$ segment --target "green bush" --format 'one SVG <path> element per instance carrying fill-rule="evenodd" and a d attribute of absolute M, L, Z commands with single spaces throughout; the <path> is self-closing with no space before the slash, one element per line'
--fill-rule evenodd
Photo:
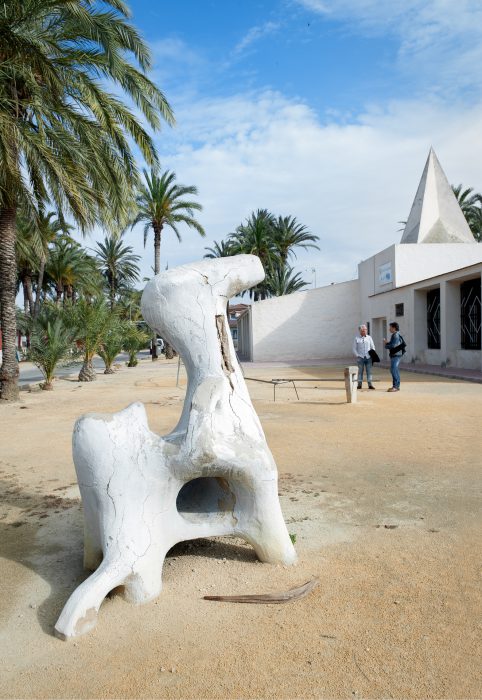
<path fill-rule="evenodd" d="M 127 365 L 129 367 L 134 367 L 138 364 L 137 357 L 137 353 L 148 345 L 151 339 L 149 334 L 138 328 L 136 324 L 129 322 L 124 327 L 124 333 L 123 348 L 129 355 L 129 359 Z"/>
<path fill-rule="evenodd" d="M 30 335 L 30 346 L 27 357 L 31 361 L 40 369 L 45 378 L 42 388 L 46 390 L 52 390 L 56 367 L 60 364 L 68 364 L 76 359 L 74 348 L 75 329 L 68 324 L 64 313 L 55 308 L 45 305 L 37 319 L 31 321 L 29 325 Z"/>

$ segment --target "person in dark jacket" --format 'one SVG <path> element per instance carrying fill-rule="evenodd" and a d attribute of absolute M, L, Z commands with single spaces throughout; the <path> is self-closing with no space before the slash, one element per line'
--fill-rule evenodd
<path fill-rule="evenodd" d="M 399 325 L 396 321 L 389 324 L 389 329 L 391 336 L 389 342 L 385 337 L 383 340 L 385 348 L 389 350 L 390 358 L 390 369 L 392 377 L 393 386 L 388 389 L 388 392 L 396 392 L 400 390 L 400 378 L 399 365 L 403 354 L 401 346 L 402 342 L 402 338 L 399 332 Z"/>

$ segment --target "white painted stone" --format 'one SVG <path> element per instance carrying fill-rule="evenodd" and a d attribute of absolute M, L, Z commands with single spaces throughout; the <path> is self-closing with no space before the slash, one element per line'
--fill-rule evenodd
<path fill-rule="evenodd" d="M 420 243 L 474 243 L 474 239 L 467 222 L 435 153 L 431 148 L 401 240 L 401 244 Z"/>
<path fill-rule="evenodd" d="M 150 431 L 143 405 L 138 402 L 113 415 L 89 414 L 79 419 L 74 428 L 73 455 L 83 502 L 85 530 L 84 564 L 95 572 L 76 589 L 67 602 L 56 624 L 56 634 L 65 639 L 85 633 L 95 626 L 98 610 L 107 593 L 118 586 L 123 586 L 125 597 L 133 603 L 144 603 L 158 596 L 161 590 L 162 567 L 166 553 L 177 542 L 200 537 L 237 535 L 252 544 L 261 562 L 291 564 L 297 558 L 283 519 L 278 497 L 277 469 L 249 395 L 236 358 L 226 316 L 228 298 L 262 281 L 264 274 L 259 258 L 244 255 L 198 262 L 159 274 L 146 285 L 142 299 L 143 316 L 150 325 L 180 353 L 187 371 L 188 383 L 182 414 L 176 427 L 168 436 L 160 437 Z"/>

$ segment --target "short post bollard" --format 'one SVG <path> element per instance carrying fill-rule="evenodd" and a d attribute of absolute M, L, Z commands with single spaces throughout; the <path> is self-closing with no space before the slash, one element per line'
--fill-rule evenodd
<path fill-rule="evenodd" d="M 346 390 L 347 403 L 357 403 L 357 382 L 358 368 L 354 366 L 349 366 L 344 369 L 345 388 Z"/>

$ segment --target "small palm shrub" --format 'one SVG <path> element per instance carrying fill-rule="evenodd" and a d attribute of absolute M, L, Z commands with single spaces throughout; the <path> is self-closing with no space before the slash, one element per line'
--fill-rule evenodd
<path fill-rule="evenodd" d="M 104 374 L 113 374 L 114 372 L 112 366 L 117 356 L 123 349 L 124 335 L 124 324 L 118 323 L 108 331 L 102 343 L 99 348 L 98 353 L 105 365 Z"/>
<path fill-rule="evenodd" d="M 44 306 L 42 313 L 30 325 L 30 347 L 27 358 L 37 366 L 45 377 L 45 382 L 40 386 L 45 390 L 52 390 L 56 367 L 61 364 L 68 364 L 76 358 L 73 348 L 73 343 L 76 331 L 66 323 L 65 315 L 52 307 Z"/>
<path fill-rule="evenodd" d="M 142 349 L 148 346 L 151 339 L 149 334 L 137 327 L 135 323 L 129 323 L 125 325 L 123 344 L 123 349 L 128 353 L 129 357 L 127 365 L 129 367 L 134 367 L 138 364 L 137 353 Z"/>
<path fill-rule="evenodd" d="M 86 382 L 95 380 L 96 376 L 92 361 L 95 354 L 99 352 L 110 331 L 118 322 L 117 316 L 111 312 L 104 298 L 91 299 L 82 298 L 68 309 L 67 314 L 71 325 L 77 329 L 75 339 L 83 358 L 83 363 L 77 380 Z"/>

